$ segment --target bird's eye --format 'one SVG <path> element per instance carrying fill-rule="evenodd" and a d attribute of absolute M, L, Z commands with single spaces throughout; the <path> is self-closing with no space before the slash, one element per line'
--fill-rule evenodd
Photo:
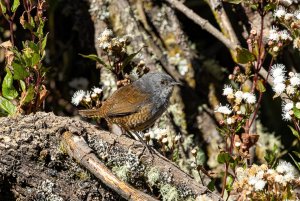
<path fill-rule="evenodd" d="M 164 85 L 168 84 L 167 83 L 167 81 L 165 80 L 161 80 L 161 84 Z"/>

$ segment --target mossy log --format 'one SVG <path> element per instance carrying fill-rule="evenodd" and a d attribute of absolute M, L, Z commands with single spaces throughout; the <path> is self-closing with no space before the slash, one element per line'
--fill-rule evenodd
<path fill-rule="evenodd" d="M 179 200 L 194 199 L 197 195 L 206 194 L 214 200 L 222 199 L 210 191 L 157 152 L 151 154 L 141 143 L 123 135 L 119 136 L 100 130 L 94 125 L 73 118 L 56 116 L 52 113 L 39 113 L 11 118 L 0 118 L 0 200 L 124 200 L 142 200 L 124 196 L 119 190 L 111 190 L 105 179 L 99 180 L 99 174 L 103 176 L 102 171 L 96 173 L 87 169 L 91 170 L 89 165 L 84 162 L 91 158 L 91 154 L 97 157 L 108 168 L 112 170 L 120 181 L 139 192 L 154 199 L 162 199 L 156 195 L 177 196 Z M 85 153 L 78 149 L 79 139 L 93 150 Z M 69 155 L 71 146 L 75 161 Z M 75 152 L 80 155 L 80 157 L 74 156 Z M 72 142 L 67 140 L 73 138 Z"/>

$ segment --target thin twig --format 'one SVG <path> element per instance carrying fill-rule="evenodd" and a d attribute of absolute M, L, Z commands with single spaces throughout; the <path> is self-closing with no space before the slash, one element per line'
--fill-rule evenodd
<path fill-rule="evenodd" d="M 238 45 L 232 42 L 227 38 L 217 29 L 211 24 L 210 25 L 209 21 L 201 17 L 194 12 L 190 9 L 180 2 L 176 0 L 165 0 L 172 5 L 177 9 L 183 13 L 189 18 L 197 24 L 201 26 L 202 28 L 210 33 L 223 43 L 225 46 L 232 50 L 235 50 L 238 46 Z"/>

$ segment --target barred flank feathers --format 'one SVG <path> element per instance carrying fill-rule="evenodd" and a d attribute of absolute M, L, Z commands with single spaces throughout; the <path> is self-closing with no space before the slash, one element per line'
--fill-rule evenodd
<path fill-rule="evenodd" d="M 100 110 L 94 109 L 89 109 L 85 110 L 79 110 L 79 114 L 84 117 L 90 117 L 88 118 L 97 117 L 101 117 L 101 115 L 99 111 Z"/>

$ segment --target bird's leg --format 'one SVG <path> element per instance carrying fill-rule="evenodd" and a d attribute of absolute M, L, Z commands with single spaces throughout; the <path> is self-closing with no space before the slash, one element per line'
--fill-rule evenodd
<path fill-rule="evenodd" d="M 138 132 L 129 131 L 130 135 L 134 137 L 133 138 L 137 140 L 138 141 L 142 142 L 144 146 L 144 148 L 142 152 L 142 154 L 143 154 L 146 148 L 147 148 L 149 152 L 151 155 L 153 154 L 152 147 L 149 146 L 142 138 L 139 134 Z"/>

